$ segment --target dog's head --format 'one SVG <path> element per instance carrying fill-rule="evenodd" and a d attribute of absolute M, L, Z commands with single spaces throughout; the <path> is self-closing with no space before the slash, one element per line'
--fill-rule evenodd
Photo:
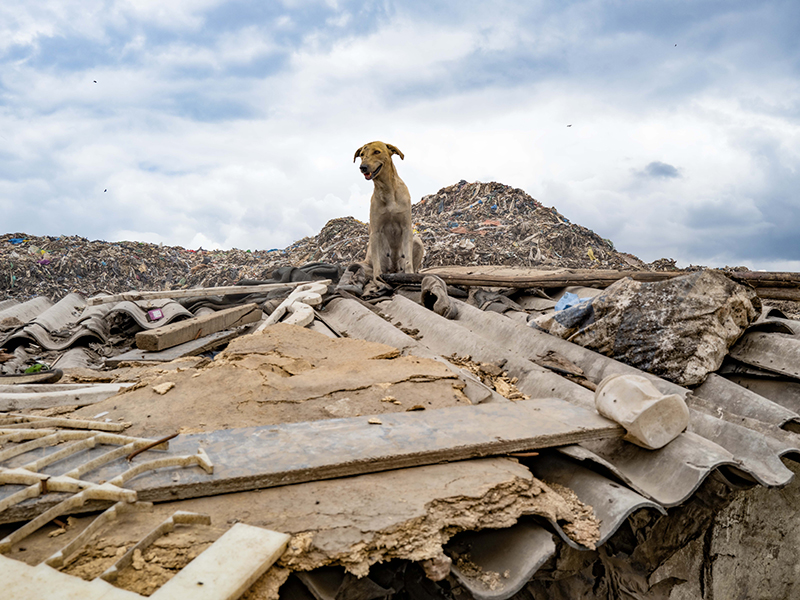
<path fill-rule="evenodd" d="M 393 154 L 397 154 L 401 159 L 405 159 L 403 153 L 395 146 L 376 141 L 364 145 L 355 152 L 354 159 L 361 158 L 360 170 L 364 175 L 365 179 L 371 180 L 378 176 L 386 163 L 391 164 Z"/>

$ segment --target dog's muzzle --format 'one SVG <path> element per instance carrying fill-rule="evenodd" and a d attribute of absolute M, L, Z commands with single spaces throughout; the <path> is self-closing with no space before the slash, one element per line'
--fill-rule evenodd
<path fill-rule="evenodd" d="M 361 172 L 363 173 L 366 180 L 370 180 L 375 178 L 378 175 L 382 168 L 382 164 L 379 164 L 377 168 L 371 173 L 366 165 L 361 165 L 360 168 Z"/>

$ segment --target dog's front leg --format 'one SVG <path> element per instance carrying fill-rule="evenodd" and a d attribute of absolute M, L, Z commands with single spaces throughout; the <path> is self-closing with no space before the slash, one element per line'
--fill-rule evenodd
<path fill-rule="evenodd" d="M 382 266 L 382 256 L 383 250 L 377 238 L 370 242 L 370 258 L 372 265 L 372 280 L 377 286 L 378 280 L 383 271 Z"/>

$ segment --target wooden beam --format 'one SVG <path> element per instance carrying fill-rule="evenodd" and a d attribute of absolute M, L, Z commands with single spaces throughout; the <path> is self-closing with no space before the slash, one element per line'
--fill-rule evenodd
<path fill-rule="evenodd" d="M 193 600 L 238 600 L 251 586 L 284 552 L 291 536 L 287 534 L 241 523 L 237 523 L 153 594 L 149 597 L 153 600 L 183 600 L 189 598 Z"/>
<path fill-rule="evenodd" d="M 241 306 L 237 306 L 200 317 L 197 317 L 174 323 L 153 330 L 138 332 L 135 337 L 137 347 L 142 350 L 153 351 L 160 351 L 224 330 L 245 324 L 259 321 L 262 317 L 262 310 L 254 303 Z"/>
<path fill-rule="evenodd" d="M 104 364 L 109 367 L 116 367 L 125 362 L 168 362 L 182 357 L 195 356 L 224 344 L 239 335 L 239 330 L 225 330 L 186 342 L 158 352 L 153 352 L 137 349 L 133 349 L 125 353 L 105 359 Z"/>
<path fill-rule="evenodd" d="M 69 384 L 65 385 L 53 384 L 46 386 L 0 386 L 0 411 L 10 411 L 49 408 L 59 406 L 83 406 L 99 402 L 116 394 L 122 389 L 132 386 L 132 383 L 103 383 L 99 384 Z"/>
<path fill-rule="evenodd" d="M 296 282 L 278 283 L 247 286 L 226 286 L 206 288 L 196 288 L 176 290 L 146 291 L 134 291 L 118 294 L 95 297 L 88 300 L 87 305 L 92 306 L 112 302 L 150 300 L 150 299 L 169 298 L 173 299 L 178 298 L 233 295 L 259 293 L 281 288 L 292 288 L 313 282 L 307 281 Z M 320 280 L 312 283 L 330 284 L 332 280 Z"/>
<path fill-rule="evenodd" d="M 449 285 L 500 287 L 524 289 L 531 288 L 565 287 L 575 285 L 604 288 L 621 279 L 629 277 L 636 281 L 647 282 L 657 282 L 688 274 L 683 271 L 656 272 L 646 271 L 580 270 L 562 270 L 554 272 L 530 270 L 521 270 L 519 275 L 496 274 L 475 272 L 469 273 L 456 272 L 448 273 L 446 269 L 438 269 L 431 273 L 440 277 Z M 768 272 L 731 272 L 719 271 L 733 280 L 753 286 L 760 298 L 800 300 L 800 273 Z M 387 283 L 394 285 L 420 283 L 427 273 L 395 273 L 381 275 Z"/>

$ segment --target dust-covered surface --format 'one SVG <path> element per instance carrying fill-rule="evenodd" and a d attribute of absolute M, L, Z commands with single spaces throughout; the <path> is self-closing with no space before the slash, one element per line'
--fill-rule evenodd
<path fill-rule="evenodd" d="M 453 372 L 437 361 L 402 355 L 393 347 L 354 339 L 333 339 L 301 327 L 278 324 L 258 333 L 238 337 L 212 361 L 186 360 L 146 367 L 128 367 L 119 375 L 122 379 L 137 381 L 136 385 L 111 398 L 75 411 L 74 416 L 88 418 L 107 411 L 105 418 L 132 423 L 127 435 L 158 438 L 175 432 L 186 433 L 281 423 L 308 421 L 471 404 L 463 391 L 464 384 Z M 170 383 L 174 384 L 164 393 L 158 393 Z M 201 364 L 199 368 L 186 365 Z"/>
<path fill-rule="evenodd" d="M 718 272 L 703 270 L 661 282 L 645 283 L 626 278 L 613 284 L 597 297 L 537 321 L 552 334 L 681 385 L 701 384 L 708 373 L 717 370 L 731 347 L 760 312 L 760 301 L 753 290 L 736 283 Z"/>

